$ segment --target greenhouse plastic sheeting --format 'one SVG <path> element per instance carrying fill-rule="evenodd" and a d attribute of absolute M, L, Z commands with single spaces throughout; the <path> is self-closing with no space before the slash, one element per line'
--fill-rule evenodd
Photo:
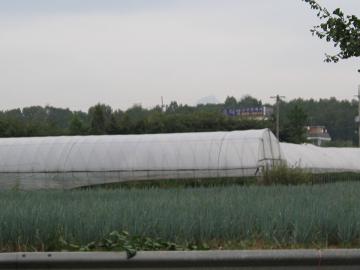
<path fill-rule="evenodd" d="M 328 172 L 360 172 L 360 148 L 332 148 L 320 147 L 309 144 L 302 144 L 302 145 L 286 143 L 280 143 L 283 158 L 285 159 L 289 167 L 297 167 L 306 169 L 315 173 Z"/>
<path fill-rule="evenodd" d="M 268 129 L 243 131 L 190 133 L 142 135 L 78 136 L 22 138 L 10 138 L 0 139 L 0 188 L 38 189 L 43 188 L 67 188 L 135 180 L 174 179 L 252 176 L 258 173 L 265 164 L 270 164 L 281 159 L 281 153 L 279 143 L 275 137 Z"/>

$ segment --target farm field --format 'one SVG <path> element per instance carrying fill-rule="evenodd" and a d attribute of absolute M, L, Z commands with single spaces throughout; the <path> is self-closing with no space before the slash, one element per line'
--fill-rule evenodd
<path fill-rule="evenodd" d="M 113 231 L 126 231 L 133 235 L 170 241 L 185 247 L 192 244 L 213 249 L 219 249 L 315 247 L 360 247 L 360 182 L 345 182 L 319 185 L 281 186 L 232 185 L 228 186 L 176 188 L 141 188 L 95 189 L 64 191 L 0 191 L 0 246 L 2 251 L 37 250 L 63 250 L 62 241 L 79 245 L 84 245 L 104 237 Z"/>

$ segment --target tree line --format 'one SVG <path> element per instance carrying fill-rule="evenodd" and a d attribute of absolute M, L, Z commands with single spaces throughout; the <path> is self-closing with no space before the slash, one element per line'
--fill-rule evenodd
<path fill-rule="evenodd" d="M 264 105 L 262 101 L 250 96 L 245 96 L 240 99 L 233 97 L 227 97 L 223 103 L 191 106 L 179 104 L 174 100 L 164 108 L 158 106 L 148 109 L 137 104 L 126 110 L 114 109 L 105 104 L 96 104 L 86 112 L 76 111 L 48 106 L 44 107 L 34 106 L 18 109 L 0 111 L 0 137 L 58 136 L 67 135 L 90 135 L 123 134 L 167 133 L 184 132 L 225 131 L 269 128 L 275 132 L 275 116 L 265 120 L 255 120 L 228 116 L 223 113 L 225 108 L 239 108 L 258 107 Z M 295 99 L 288 102 L 282 101 L 280 105 L 281 118 L 280 135 L 281 140 L 291 142 L 300 143 L 306 141 L 305 130 L 305 125 L 323 125 L 327 127 L 332 138 L 337 142 L 356 143 L 355 125 L 354 120 L 357 113 L 357 102 L 331 98 L 318 100 L 310 99 Z"/>

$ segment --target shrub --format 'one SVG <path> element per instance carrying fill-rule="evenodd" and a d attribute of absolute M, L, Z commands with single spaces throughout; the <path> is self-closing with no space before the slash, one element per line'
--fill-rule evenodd
<path fill-rule="evenodd" d="M 307 184 L 312 182 L 312 178 L 310 173 L 301 168 L 297 167 L 288 167 L 287 165 L 282 163 L 273 167 L 267 167 L 263 172 L 260 182 L 265 185 L 274 185 L 278 184 L 287 185 L 292 185 Z"/>

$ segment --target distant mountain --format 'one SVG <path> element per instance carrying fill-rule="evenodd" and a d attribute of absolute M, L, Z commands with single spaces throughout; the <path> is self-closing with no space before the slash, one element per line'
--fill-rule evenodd
<path fill-rule="evenodd" d="M 217 104 L 221 103 L 215 96 L 211 95 L 212 96 L 208 96 L 200 98 L 196 103 L 197 104 Z"/>

